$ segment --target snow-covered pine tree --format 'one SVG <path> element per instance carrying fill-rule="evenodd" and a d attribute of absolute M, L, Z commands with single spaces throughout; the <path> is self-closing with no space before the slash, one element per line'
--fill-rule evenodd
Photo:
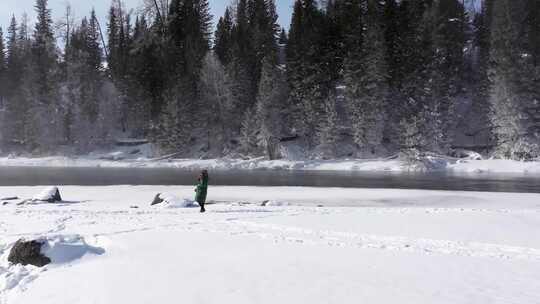
<path fill-rule="evenodd" d="M 351 117 L 354 133 L 354 141 L 363 151 L 374 154 L 381 149 L 383 139 L 383 133 L 385 126 L 385 115 L 386 101 L 388 97 L 388 80 L 384 39 L 380 17 L 380 7 L 376 1 L 369 1 L 366 19 L 366 30 L 362 33 L 364 44 L 354 52 L 350 52 L 346 62 L 345 79 L 348 108 Z"/>
<path fill-rule="evenodd" d="M 209 52 L 205 57 L 200 79 L 200 89 L 201 93 L 199 107 L 201 110 L 199 114 L 199 121 L 198 125 L 204 130 L 203 134 L 206 138 L 205 142 L 207 143 L 205 151 L 219 155 L 228 149 L 228 145 L 229 141 L 232 137 L 231 121 L 234 121 L 233 104 L 230 80 L 227 75 L 223 66 L 215 53 Z"/>
<path fill-rule="evenodd" d="M 6 81 L 7 76 L 6 74 L 7 66 L 5 50 L 4 39 L 3 31 L 1 27 L 0 28 L 0 111 L 3 110 L 6 97 L 6 88 L 7 90 Z"/>
<path fill-rule="evenodd" d="M 464 52 L 467 40 L 467 34 L 469 23 L 465 8 L 461 2 L 457 0 L 440 0 L 432 7 L 433 23 L 433 47 L 434 49 L 431 68 L 431 81 L 429 85 L 430 88 L 432 108 L 436 110 L 440 128 L 440 137 L 435 138 L 434 147 L 441 152 L 448 153 L 454 136 L 457 121 L 456 110 L 458 105 L 459 99 L 464 97 L 464 85 L 465 73 Z"/>
<path fill-rule="evenodd" d="M 232 30 L 232 42 L 231 59 L 229 65 L 226 67 L 232 81 L 232 89 L 235 102 L 235 112 L 241 115 L 255 104 L 256 96 L 256 86 L 254 83 L 254 72 L 253 67 L 256 60 L 254 52 L 252 34 L 249 23 L 247 7 L 247 0 L 238 0 L 235 10 L 235 21 Z"/>
<path fill-rule="evenodd" d="M 267 57 L 263 61 L 263 66 L 256 107 L 256 115 L 258 122 L 258 140 L 259 146 L 263 148 L 267 157 L 272 160 L 280 158 L 279 145 L 283 124 L 281 112 L 284 106 L 283 104 L 287 97 L 286 83 L 284 75 L 278 68 L 275 59 Z"/>
<path fill-rule="evenodd" d="M 187 153 L 191 151 L 191 144 L 193 141 L 193 131 L 196 126 L 196 118 L 187 114 L 192 110 L 191 101 L 186 101 L 183 94 L 186 90 L 179 85 L 174 89 L 170 89 L 165 92 L 164 98 L 166 103 L 159 120 L 153 128 L 152 139 L 164 153 Z"/>
<path fill-rule="evenodd" d="M 401 17 L 406 25 L 403 30 L 402 35 L 405 40 L 402 40 L 403 55 L 401 59 L 403 63 L 402 70 L 404 77 L 401 82 L 400 93 L 402 100 L 401 104 L 394 104 L 393 110 L 401 114 L 392 116 L 400 123 L 400 144 L 402 150 L 416 149 L 422 151 L 439 151 L 443 138 L 443 128 L 440 104 L 436 92 L 437 84 L 441 83 L 441 74 L 437 73 L 435 57 L 437 53 L 434 42 L 437 20 L 436 7 L 432 1 L 409 1 L 401 3 Z M 415 133 L 407 130 L 417 130 L 421 133 L 417 136 L 410 135 Z"/>
<path fill-rule="evenodd" d="M 62 112 L 64 116 L 63 121 L 64 139 L 80 152 L 87 152 L 96 145 L 104 143 L 107 136 L 114 130 L 104 130 L 112 125 L 107 124 L 105 127 L 104 121 L 116 116 L 108 104 L 104 110 L 100 106 L 106 104 L 112 92 L 105 93 L 105 86 L 106 80 L 102 70 L 102 50 L 100 44 L 100 38 L 93 10 L 90 15 L 90 20 L 84 17 L 78 27 L 72 27 L 71 34 L 65 52 L 66 78 L 62 84 L 63 98 Z"/>
<path fill-rule="evenodd" d="M 256 93 L 257 92 L 262 71 L 263 62 L 265 58 L 275 57 L 277 52 L 277 40 L 279 28 L 277 21 L 278 17 L 276 12 L 275 1 L 273 0 L 249 0 L 247 3 L 247 14 L 249 27 L 251 34 L 253 50 L 253 61 L 250 67 L 253 77 L 253 85 Z"/>
<path fill-rule="evenodd" d="M 90 15 L 90 20 L 88 21 L 85 39 L 85 44 L 87 55 L 85 76 L 83 82 L 83 89 L 85 92 L 86 98 L 83 102 L 83 109 L 88 118 L 91 123 L 95 123 L 98 118 L 99 112 L 99 95 L 102 85 L 102 79 L 101 75 L 102 69 L 102 50 L 100 44 L 99 30 L 97 24 L 97 18 L 93 9 Z"/>
<path fill-rule="evenodd" d="M 534 71 L 531 58 L 525 53 L 523 40 L 520 34 L 522 27 L 521 19 L 524 14 L 524 7 L 521 1 L 499 0 L 494 2 L 491 33 L 491 60 L 490 77 L 492 84 L 490 98 L 492 109 L 491 119 L 497 141 L 497 155 L 507 158 L 520 159 L 527 159 L 538 156 L 539 152 L 538 142 L 535 135 L 530 133 L 531 129 L 531 118 L 527 113 L 529 107 L 537 102 L 532 94 L 534 87 L 534 80 L 530 73 Z"/>
<path fill-rule="evenodd" d="M 191 149 L 188 145 L 192 140 L 193 133 L 197 117 L 200 113 L 197 108 L 197 102 L 200 97 L 199 85 L 201 69 L 203 65 L 203 60 L 210 48 L 210 27 L 211 17 L 207 0 L 175 0 L 171 2 L 166 33 L 170 52 L 168 52 L 166 60 L 168 69 L 165 98 L 167 105 L 162 114 L 160 121 L 172 127 L 156 129 L 166 134 L 156 134 L 156 140 L 160 142 L 159 138 L 166 138 L 170 142 L 164 148 L 178 152 L 185 152 Z"/>
<path fill-rule="evenodd" d="M 313 147 L 315 137 L 325 99 L 329 92 L 329 87 L 321 81 L 328 76 L 327 63 L 321 59 L 324 55 L 321 48 L 322 41 L 325 37 L 321 34 L 321 27 L 325 24 L 324 15 L 318 8 L 315 0 L 300 1 L 295 2 L 287 47 L 287 76 L 290 89 L 291 109 L 294 113 L 296 125 L 294 127 L 299 135 L 301 135 L 309 146 Z"/>
<path fill-rule="evenodd" d="M 9 144 L 24 143 L 24 121 L 23 116 L 25 112 L 25 104 L 21 98 L 22 75 L 24 70 L 24 64 L 22 51 L 22 47 L 19 43 L 18 30 L 18 25 L 15 17 L 13 16 L 10 23 L 7 34 L 7 51 L 6 74 L 10 76 L 6 78 L 5 94 L 6 98 L 4 106 L 5 106 L 4 121 L 3 125 L 4 129 L 4 141 Z"/>
<path fill-rule="evenodd" d="M 526 86 L 524 90 L 528 96 L 529 101 L 524 108 L 529 121 L 527 128 L 527 132 L 533 142 L 538 146 L 540 145 L 540 1 L 527 0 L 526 7 L 527 16 L 524 23 L 526 40 L 524 49 L 525 63 L 527 67 L 523 72 L 525 77 L 527 77 Z M 540 151 L 536 151 L 537 155 L 540 154 Z"/>
<path fill-rule="evenodd" d="M 3 31 L 0 26 L 0 146 L 4 145 L 4 134 L 6 130 L 5 121 L 5 112 L 6 90 L 6 61 L 4 41 Z"/>
<path fill-rule="evenodd" d="M 467 135 L 472 138 L 472 144 L 480 147 L 487 148 L 491 143 L 492 138 L 491 125 L 489 118 L 490 107 L 489 100 L 490 83 L 488 74 L 490 51 L 490 34 L 491 16 L 493 0 L 487 0 L 483 2 L 481 11 L 474 16 L 473 27 L 473 34 L 471 55 L 469 59 L 471 67 L 469 74 L 470 83 L 466 84 L 471 92 L 469 94 L 471 97 L 471 106 L 468 113 L 464 116 L 463 124 L 468 125 Z"/>
<path fill-rule="evenodd" d="M 401 62 L 400 63 L 402 49 L 400 47 L 400 30 L 398 4 L 395 0 L 387 0 L 384 7 L 383 20 L 385 40 L 386 58 L 389 80 L 389 85 L 393 88 L 398 88 L 401 82 L 400 68 Z"/>
<path fill-rule="evenodd" d="M 535 0 L 526 0 L 526 18 L 524 22 L 526 37 L 526 48 L 528 53 L 532 56 L 533 64 L 536 66 L 540 66 L 540 2 Z"/>
<path fill-rule="evenodd" d="M 258 144 L 258 139 L 259 123 L 257 119 L 256 110 L 250 107 L 244 114 L 241 125 L 240 138 L 240 147 L 241 151 L 247 155 L 252 155 L 260 153 L 260 148 Z"/>
<path fill-rule="evenodd" d="M 50 151 L 62 139 L 61 132 L 62 120 L 60 115 L 55 115 L 58 104 L 59 95 L 58 88 L 58 80 L 59 72 L 57 58 L 56 39 L 54 35 L 52 18 L 50 9 L 48 7 L 48 0 L 36 0 L 35 8 L 37 16 L 32 42 L 31 63 L 31 72 L 24 76 L 29 78 L 30 99 L 29 116 L 27 124 L 31 126 L 26 139 L 30 146 Z"/>
<path fill-rule="evenodd" d="M 338 143 L 340 139 L 340 125 L 336 102 L 337 98 L 334 94 L 330 94 L 325 102 L 323 118 L 321 121 L 318 131 L 318 142 L 319 144 L 318 149 L 322 153 L 322 157 L 327 158 L 335 158 L 338 153 Z"/>

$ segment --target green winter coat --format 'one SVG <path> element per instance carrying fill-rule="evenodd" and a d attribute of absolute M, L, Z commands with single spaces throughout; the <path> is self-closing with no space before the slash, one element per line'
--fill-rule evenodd
<path fill-rule="evenodd" d="M 197 185 L 196 191 L 196 195 L 195 200 L 196 201 L 199 203 L 205 203 L 207 195 L 208 181 L 208 176 L 206 175 L 202 177 L 202 178 Z"/>

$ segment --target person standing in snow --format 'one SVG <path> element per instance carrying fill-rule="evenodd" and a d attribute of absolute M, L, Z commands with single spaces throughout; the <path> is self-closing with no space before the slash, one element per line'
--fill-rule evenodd
<path fill-rule="evenodd" d="M 198 182 L 197 186 L 195 190 L 196 194 L 195 200 L 197 201 L 201 208 L 200 212 L 203 213 L 206 211 L 204 207 L 207 195 L 208 182 L 209 178 L 208 171 L 206 170 L 202 170 L 202 171 L 198 178 Z"/>

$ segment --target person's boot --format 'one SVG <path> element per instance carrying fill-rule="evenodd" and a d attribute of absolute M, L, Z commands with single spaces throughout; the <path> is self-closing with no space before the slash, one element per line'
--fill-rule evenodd
<path fill-rule="evenodd" d="M 204 207 L 204 203 L 203 205 L 202 203 L 200 212 L 203 213 L 206 211 Z"/>

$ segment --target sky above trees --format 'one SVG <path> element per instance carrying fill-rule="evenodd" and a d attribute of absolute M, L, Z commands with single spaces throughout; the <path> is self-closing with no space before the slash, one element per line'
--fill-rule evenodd
<path fill-rule="evenodd" d="M 56 21 L 64 11 L 65 6 L 69 1 L 78 19 L 88 15 L 93 6 L 96 11 L 96 15 L 100 18 L 100 22 L 104 24 L 111 1 L 109 0 L 49 0 L 49 6 L 53 11 L 53 15 Z M 33 22 L 35 17 L 34 8 L 35 0 L 1 0 L 0 9 L 0 25 L 5 31 L 9 24 L 10 19 L 13 13 L 18 19 L 25 11 Z M 288 29 L 290 22 L 290 18 L 292 11 L 293 0 L 277 0 L 278 11 L 280 18 L 279 23 Z M 214 24 L 216 24 L 219 17 L 223 15 L 225 8 L 230 2 L 229 0 L 210 0 L 211 9 L 214 16 Z M 142 0 L 124 0 L 127 6 L 135 10 L 140 6 Z"/>

